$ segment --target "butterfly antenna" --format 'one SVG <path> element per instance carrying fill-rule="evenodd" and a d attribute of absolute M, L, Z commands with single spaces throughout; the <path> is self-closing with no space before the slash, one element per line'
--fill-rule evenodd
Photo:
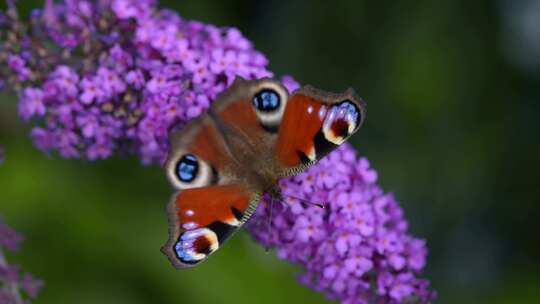
<path fill-rule="evenodd" d="M 267 224 L 267 228 L 268 236 L 271 236 L 272 230 L 272 221 L 273 211 L 274 197 L 272 196 L 270 196 L 270 200 L 269 209 L 270 207 L 269 214 Z M 265 247 L 265 251 L 268 253 L 270 250 L 270 248 L 269 247 Z"/>
<path fill-rule="evenodd" d="M 312 202 L 305 199 L 300 198 L 295 196 L 290 195 L 286 195 L 284 194 L 283 196 L 298 200 L 299 201 L 304 204 L 317 207 L 323 209 L 327 208 L 325 203 Z"/>

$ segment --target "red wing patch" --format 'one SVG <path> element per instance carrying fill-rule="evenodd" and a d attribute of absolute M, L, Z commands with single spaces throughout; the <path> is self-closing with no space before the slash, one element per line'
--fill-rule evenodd
<path fill-rule="evenodd" d="M 218 114 L 218 116 L 231 126 L 234 126 L 239 129 L 247 133 L 259 133 L 264 131 L 260 125 L 257 117 L 252 105 L 250 101 L 246 100 L 241 100 L 229 104 L 221 110 Z"/>
<path fill-rule="evenodd" d="M 297 166 L 302 163 L 302 158 L 306 157 L 310 160 L 315 160 L 315 153 L 314 138 L 317 132 L 321 129 L 326 112 L 327 107 L 320 102 L 315 101 L 310 97 L 302 95 L 292 95 L 289 99 L 281 124 L 278 136 L 276 152 L 278 161 L 284 166 L 288 168 Z"/>
<path fill-rule="evenodd" d="M 191 153 L 207 161 L 218 169 L 221 169 L 231 162 L 231 160 L 220 134 L 215 125 L 206 120 L 204 124 L 201 124 L 200 129 L 193 136 L 192 140 L 187 147 Z"/>

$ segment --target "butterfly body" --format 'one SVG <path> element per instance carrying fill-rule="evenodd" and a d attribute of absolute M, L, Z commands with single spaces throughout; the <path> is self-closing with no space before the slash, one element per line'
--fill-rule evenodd
<path fill-rule="evenodd" d="M 290 97 L 287 91 L 279 82 L 269 79 L 249 81 L 237 79 L 230 88 L 219 96 L 207 112 L 189 123 L 171 137 L 171 147 L 165 168 L 170 182 L 177 190 L 168 206 L 169 222 L 169 241 L 161 248 L 174 266 L 180 268 L 193 266 L 205 260 L 253 214 L 264 192 L 280 200 L 282 194 L 278 184 L 280 178 L 293 175 L 304 170 L 342 143 L 360 127 L 365 116 L 365 104 L 351 89 L 342 94 L 333 94 L 320 91 L 308 86 L 296 91 Z"/>
<path fill-rule="evenodd" d="M 250 185 L 254 188 L 267 190 L 277 183 L 279 167 L 274 158 L 274 149 L 267 144 L 275 141 L 275 135 L 263 134 L 256 136 L 234 126 L 228 127 L 225 123 L 221 122 L 221 129 L 225 131 L 222 134 L 229 148 L 231 159 L 235 161 L 230 165 L 229 171 L 244 172 L 240 178 L 244 184 Z M 219 121 L 219 117 L 214 118 Z"/>

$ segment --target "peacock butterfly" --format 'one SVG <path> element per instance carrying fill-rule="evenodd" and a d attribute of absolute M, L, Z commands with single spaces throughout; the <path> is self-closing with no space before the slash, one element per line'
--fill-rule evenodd
<path fill-rule="evenodd" d="M 249 81 L 237 78 L 229 89 L 220 95 L 207 112 L 192 121 L 170 137 L 170 150 L 165 167 L 168 179 L 176 190 L 168 206 L 169 238 L 162 251 L 177 269 L 194 266 L 205 260 L 248 220 L 255 210 L 263 193 L 267 193 L 281 200 L 281 192 L 278 186 L 278 180 L 283 177 L 291 176 L 303 171 L 341 144 L 361 127 L 366 114 L 366 105 L 351 88 L 341 94 L 328 93 L 308 86 L 298 89 L 289 96 L 288 91 L 280 82 L 267 78 Z"/>

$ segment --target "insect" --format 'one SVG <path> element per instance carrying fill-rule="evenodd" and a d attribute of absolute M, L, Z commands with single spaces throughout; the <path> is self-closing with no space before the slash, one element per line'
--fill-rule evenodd
<path fill-rule="evenodd" d="M 341 144 L 360 128 L 366 115 L 366 105 L 351 88 L 341 94 L 328 93 L 306 85 L 290 94 L 280 82 L 267 78 L 248 81 L 238 77 L 227 91 L 218 96 L 207 112 L 190 122 L 170 137 L 171 146 L 165 168 L 168 179 L 176 190 L 168 206 L 169 238 L 162 251 L 177 269 L 194 266 L 205 260 L 248 220 L 255 210 L 264 192 L 280 201 L 282 197 L 278 184 L 280 178 L 294 175 L 306 169 Z"/>

